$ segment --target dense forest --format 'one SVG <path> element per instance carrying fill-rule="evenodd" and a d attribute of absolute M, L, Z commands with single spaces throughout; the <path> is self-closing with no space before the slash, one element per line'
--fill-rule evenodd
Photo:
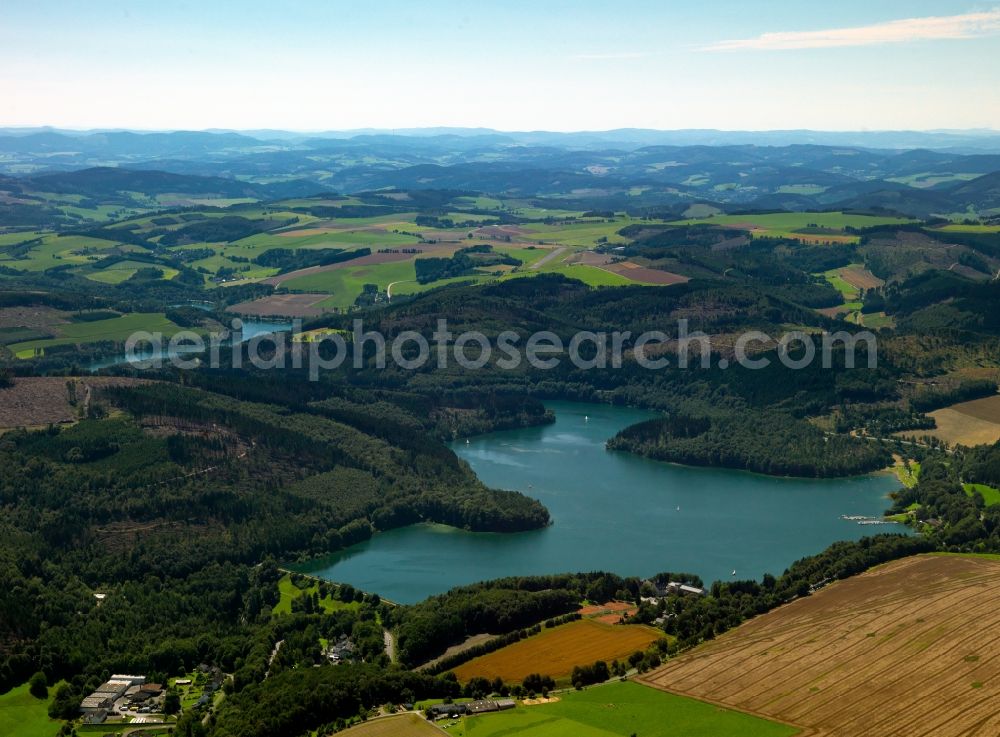
<path fill-rule="evenodd" d="M 481 244 L 458 249 L 450 258 L 433 257 L 429 258 L 419 258 L 414 261 L 417 281 L 423 284 L 449 278 L 467 275 L 477 268 L 481 269 L 499 265 L 517 266 L 521 264 L 519 260 L 511 256 L 494 252 L 491 246 L 487 244 Z"/>
<path fill-rule="evenodd" d="M 718 419 L 677 415 L 651 420 L 625 429 L 608 442 L 608 448 L 633 452 L 658 460 L 694 465 L 734 468 L 776 475 L 833 477 L 858 474 L 884 468 L 891 460 L 888 451 L 878 445 L 856 438 L 841 436 L 829 437 L 821 430 L 805 421 L 790 418 L 782 413 L 761 413 L 750 416 L 735 414 Z"/>
<path fill-rule="evenodd" d="M 851 231 L 859 241 L 812 244 L 728 226 L 657 224 L 655 209 L 643 209 L 595 253 L 691 277 L 666 289 L 636 285 L 599 289 L 554 272 L 472 286 L 455 283 L 353 312 L 308 318 L 305 328 L 348 331 L 355 316 L 390 339 L 412 329 L 429 338 L 442 318 L 454 333 L 477 329 L 493 341 L 502 332 L 551 331 L 567 344 L 578 331 L 629 332 L 621 364 L 590 371 L 563 360 L 554 369 L 501 368 L 494 358 L 479 370 L 378 368 L 373 352 L 311 380 L 305 368 L 271 372 L 231 366 L 140 372 L 121 365 L 103 371 L 119 380 L 91 396 L 72 424 L 9 429 L 0 440 L 0 691 L 29 681 L 68 682 L 55 695 L 54 716 L 75 717 L 80 700 L 112 672 L 141 672 L 160 682 L 208 663 L 227 673 L 226 698 L 210 717 L 189 709 L 173 730 L 179 736 L 328 734 L 383 704 L 552 688 L 550 674 L 537 673 L 521 684 L 457 682 L 447 671 L 463 660 L 574 618 L 582 602 L 618 599 L 639 603 L 638 622 L 662 621 L 664 639 L 627 660 L 640 670 L 829 582 L 897 557 L 931 551 L 1000 552 L 1000 512 L 966 483 L 1000 487 L 1000 445 L 968 449 L 893 437 L 934 429 L 933 410 L 996 393 L 1000 291 L 995 281 L 974 280 L 951 263 L 986 274 L 1000 253 L 1000 237 L 985 232 L 948 240 L 955 257 L 945 266 L 915 256 L 914 243 L 941 242 L 919 225 Z M 880 536 L 834 546 L 759 581 L 715 582 L 704 597 L 669 596 L 659 603 L 640 602 L 649 585 L 608 571 L 511 578 L 464 586 L 411 606 L 392 606 L 374 593 L 291 575 L 279 567 L 345 549 L 383 531 L 429 520 L 473 531 L 512 532 L 539 529 L 553 522 L 543 504 L 518 492 L 487 488 L 444 443 L 470 435 L 553 422 L 547 399 L 581 400 L 641 407 L 661 413 L 608 439 L 608 448 L 665 461 L 807 477 L 847 476 L 887 467 L 896 456 L 921 462 L 918 483 L 893 494 L 893 510 L 920 534 Z M 308 217 L 336 219 L 398 215 L 416 208 L 420 228 L 465 227 L 446 205 L 465 190 L 383 190 L 351 199 L 332 194 L 292 205 L 295 218 L 263 221 L 216 211 L 206 218 L 180 208 L 159 212 L 149 230 L 76 225 L 73 238 L 114 238 L 119 247 L 88 266 L 105 269 L 132 261 L 136 271 L 118 283 L 97 283 L 63 263 L 36 273 L 4 272 L 0 309 L 59 312 L 74 326 L 134 312 L 160 313 L 176 325 L 207 331 L 229 323 L 231 305 L 273 294 L 265 284 L 240 283 L 216 289 L 195 264 L 217 253 L 199 244 L 230 243 Z M 886 313 L 874 368 L 864 347 L 850 369 L 846 347 L 836 346 L 830 367 L 785 368 L 775 341 L 761 341 L 753 357 L 770 363 L 765 369 L 721 368 L 740 332 L 804 330 L 818 346 L 820 333 L 848 328 L 836 311 L 846 298 L 822 272 L 862 263 L 887 283 L 857 294 L 858 314 Z M 92 360 L 121 353 L 121 341 L 52 346 L 33 359 L 17 359 L 0 343 L 0 390 L 28 377 L 85 375 Z M 420 285 L 522 264 L 486 245 L 471 245 L 446 258 L 416 258 L 413 269 Z M 368 256 L 372 248 L 270 247 L 243 263 L 285 272 Z M 636 335 L 664 330 L 664 369 L 640 368 L 633 353 Z M 680 368 L 680 323 L 713 337 L 704 357 Z M 580 687 L 623 672 L 626 663 L 579 663 L 571 680 Z M 319 645 L 347 635 L 356 646 L 356 661 L 331 667 Z M 473 635 L 489 632 L 496 638 L 424 670 L 415 670 Z M 4 259 L 20 258 L 39 244 L 28 238 L 0 246 Z M 499 223 L 524 224 L 513 208 L 482 211 Z M 653 580 L 703 584 L 695 574 L 664 573 Z M 48 335 L 35 329 L 9 334 L 11 344 Z M 383 628 L 395 634 L 396 663 L 384 651 Z M 615 219 L 606 202 L 600 204 L 590 216 Z M 599 348 L 586 347 L 584 358 L 602 359 Z"/>
<path fill-rule="evenodd" d="M 0 671 L 6 686 L 15 685 L 42 666 L 54 682 L 62 677 L 93 676 L 105 670 L 175 670 L 182 653 L 171 633 L 202 633 L 212 641 L 212 659 L 234 666 L 236 654 L 219 651 L 249 606 L 257 615 L 269 597 L 246 569 L 270 554 L 284 559 L 333 551 L 368 538 L 376 531 L 427 519 L 478 530 L 521 530 L 546 525 L 549 513 L 537 502 L 514 492 L 488 490 L 442 444 L 383 421 L 398 444 L 340 421 L 352 418 L 350 403 L 322 403 L 313 411 L 296 411 L 165 383 L 112 387 L 91 408 L 93 417 L 66 429 L 8 432 L 0 444 L 0 461 L 10 472 L 0 477 L 0 504 L 4 509 L 4 584 L 0 598 L 4 641 L 18 646 L 5 649 Z M 107 637 L 118 616 L 130 620 L 119 639 L 123 646 L 94 655 L 86 643 Z M 130 645 L 128 631 L 138 638 L 154 624 L 166 634 L 161 642 Z M 407 416 L 399 406 L 369 401 L 367 423 L 378 424 L 379 410 Z M 97 608 L 92 591 L 108 589 L 119 593 Z M 173 593 L 153 607 L 144 604 L 165 587 Z M 177 653 L 168 669 L 160 653 Z M 196 600 L 202 603 L 186 615 L 182 608 Z M 408 414 L 408 423 L 419 427 L 420 421 Z M 80 621 L 78 610 L 94 614 Z"/>

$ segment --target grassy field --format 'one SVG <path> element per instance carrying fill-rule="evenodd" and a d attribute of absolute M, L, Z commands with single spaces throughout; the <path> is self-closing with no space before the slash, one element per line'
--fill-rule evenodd
<path fill-rule="evenodd" d="M 946 232 L 973 233 L 1000 233 L 1000 225 L 989 225 L 971 224 L 953 223 L 934 229 Z"/>
<path fill-rule="evenodd" d="M 61 723 L 50 719 L 47 713 L 48 706 L 58 686 L 49 687 L 49 699 L 37 699 L 29 693 L 27 683 L 0 695 L 0 734 L 4 737 L 54 737 L 59 731 Z"/>
<path fill-rule="evenodd" d="M 521 706 L 511 711 L 464 718 L 448 732 L 463 737 L 508 737 L 514 735 L 526 737 L 628 737 L 635 734 L 644 737 L 788 737 L 797 733 L 797 729 L 749 715 L 663 692 L 632 682 L 617 682 L 580 691 L 561 694 L 558 702 L 529 706 Z"/>
<path fill-rule="evenodd" d="M 304 593 L 313 594 L 318 593 L 319 583 L 314 581 L 308 588 L 300 589 L 292 583 L 290 575 L 285 575 L 278 583 L 280 596 L 280 600 L 272 609 L 272 615 L 291 614 L 291 601 Z M 345 603 L 328 596 L 320 599 L 320 606 L 324 612 L 329 613 L 341 609 L 356 609 L 361 605 L 356 602 Z"/>
<path fill-rule="evenodd" d="M 918 734 L 939 737 L 998 734 L 997 692 L 1000 687 L 1000 641 L 993 635 L 1000 627 L 1000 561 L 986 556 L 930 556 L 906 557 L 833 584 L 754 619 L 670 661 L 641 680 L 661 688 L 795 724 L 826 737 L 883 737 Z"/>
<path fill-rule="evenodd" d="M 504 202 L 498 199 L 486 196 L 464 196 L 454 199 L 454 205 L 462 207 L 467 207 L 477 209 L 497 209 L 503 206 Z"/>
<path fill-rule="evenodd" d="M 806 242 L 857 242 L 857 237 L 843 232 L 845 227 L 860 228 L 891 224 L 900 224 L 912 221 L 905 219 L 889 217 L 859 215 L 840 212 L 796 212 L 738 215 L 718 215 L 707 218 L 676 221 L 675 224 L 707 224 L 751 229 L 754 237 L 781 237 L 802 240 Z M 821 230 L 830 232 L 816 232 L 812 225 Z"/>
<path fill-rule="evenodd" d="M 357 266 L 349 266 L 311 274 L 282 282 L 282 286 L 295 291 L 331 293 L 332 298 L 321 303 L 325 307 L 335 307 L 345 309 L 353 304 L 365 284 L 377 284 L 380 291 L 385 291 L 392 282 L 415 282 L 416 274 L 413 260 L 407 260 Z"/>
<path fill-rule="evenodd" d="M 124 341 L 133 333 L 139 331 L 161 332 L 166 336 L 172 335 L 182 329 L 167 318 L 164 313 L 130 313 L 119 317 L 91 322 L 67 323 L 58 326 L 59 337 L 12 344 L 9 348 L 18 358 L 30 358 L 36 350 L 61 345 L 93 343 L 103 341 Z"/>
<path fill-rule="evenodd" d="M 622 228 L 637 221 L 627 217 L 619 217 L 610 222 L 605 222 L 600 220 L 548 225 L 541 223 L 534 223 L 520 226 L 526 231 L 522 238 L 528 241 L 542 241 L 548 244 L 592 248 L 604 239 L 611 243 L 626 243 L 626 239 L 616 233 Z"/>
<path fill-rule="evenodd" d="M 508 683 L 519 682 L 531 673 L 541 673 L 557 679 L 567 679 L 576 665 L 590 665 L 600 659 L 609 663 L 615 659 L 624 659 L 638 650 L 643 650 L 664 634 L 659 630 L 636 625 L 610 625 L 586 618 L 553 628 L 543 629 L 541 633 L 467 662 L 454 669 L 456 676 L 464 682 L 475 676 L 483 676 L 492 679 L 498 676 Z"/>
<path fill-rule="evenodd" d="M 844 279 L 841 274 L 841 268 L 836 268 L 823 273 L 824 278 L 836 289 L 840 292 L 845 302 L 850 302 L 854 300 L 858 297 L 858 289 Z"/>
<path fill-rule="evenodd" d="M 776 190 L 780 193 L 792 194 L 811 195 L 819 194 L 825 191 L 827 187 L 821 185 L 809 184 L 795 184 L 791 185 L 782 185 Z"/>
<path fill-rule="evenodd" d="M 887 315 L 883 312 L 871 313 L 862 315 L 861 318 L 863 326 L 872 329 L 878 329 L 895 326 L 895 321 L 893 317 Z"/>
<path fill-rule="evenodd" d="M 895 467 L 896 474 L 902 484 L 908 488 L 915 487 L 919 479 L 920 469 L 920 463 L 915 461 L 910 461 L 908 466 L 902 464 Z"/>
<path fill-rule="evenodd" d="M 360 724 L 340 733 L 348 737 L 430 737 L 439 736 L 444 733 L 421 716 L 416 714 L 402 714 L 394 716 L 379 718 Z"/>
<path fill-rule="evenodd" d="M 40 271 L 62 265 L 71 264 L 84 265 L 108 255 L 106 252 L 119 246 L 111 241 L 83 236 L 61 236 L 51 234 L 42 236 L 40 243 L 32 246 L 23 258 L 8 259 L 0 254 L 0 264 L 15 269 L 27 271 Z M 17 243 L 25 238 L 18 238 Z"/>
<path fill-rule="evenodd" d="M 983 498 L 986 506 L 992 506 L 1000 504 L 1000 489 L 999 489 L 982 484 L 966 483 L 962 485 L 969 497 L 978 492 Z"/>
<path fill-rule="evenodd" d="M 165 266 L 130 260 L 124 260 L 96 272 L 84 273 L 86 278 L 106 284 L 120 284 L 133 276 L 138 270 L 146 268 L 155 268 L 163 272 L 163 279 L 172 279 L 180 272 L 176 269 Z"/>
<path fill-rule="evenodd" d="M 0 247 L 16 244 L 35 239 L 44 235 L 44 233 L 39 231 L 20 231 L 22 232 L 0 233 Z"/>

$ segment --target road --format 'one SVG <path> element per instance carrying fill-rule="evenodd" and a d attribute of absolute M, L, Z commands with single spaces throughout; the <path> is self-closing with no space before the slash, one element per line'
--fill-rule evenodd
<path fill-rule="evenodd" d="M 395 643 L 392 633 L 387 629 L 383 629 L 383 633 L 385 645 L 385 650 L 391 662 L 396 662 Z"/>
<path fill-rule="evenodd" d="M 568 249 L 565 247 L 560 247 L 553 250 L 538 261 L 529 267 L 532 270 L 537 270 L 559 256 Z"/>
<path fill-rule="evenodd" d="M 269 676 L 270 672 L 270 666 L 273 662 L 277 655 L 284 640 L 280 640 L 275 643 L 268 660 L 268 670 L 265 675 L 265 679 Z"/>
<path fill-rule="evenodd" d="M 396 284 L 405 283 L 409 282 L 414 280 L 399 280 L 388 284 L 387 289 L 387 297 L 391 302 L 392 294 L 392 289 Z"/>

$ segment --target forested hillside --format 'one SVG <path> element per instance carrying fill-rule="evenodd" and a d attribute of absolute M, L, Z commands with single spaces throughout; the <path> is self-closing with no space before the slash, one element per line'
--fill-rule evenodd
<path fill-rule="evenodd" d="M 163 382 L 134 387 L 110 388 L 89 406 L 90 417 L 69 428 L 7 432 L 0 443 L 0 459 L 9 472 L 0 477 L 0 504 L 4 509 L 4 584 L 0 593 L 4 660 L 0 672 L 9 687 L 42 667 L 53 678 L 93 678 L 108 670 L 175 671 L 179 662 L 193 668 L 195 658 L 236 664 L 239 651 L 225 650 L 228 637 L 237 637 L 274 603 L 271 581 L 249 568 L 269 555 L 281 559 L 332 552 L 370 537 L 374 532 L 428 519 L 474 530 L 513 531 L 545 526 L 549 515 L 542 505 L 517 493 L 487 489 L 439 442 L 385 421 L 394 416 L 421 425 L 405 408 L 382 401 L 354 405 L 360 423 L 342 403 L 320 403 L 314 412 L 240 400 Z M 379 425 L 392 429 L 387 440 L 370 430 Z M 88 642 L 115 642 L 98 653 Z M 154 628 L 163 634 L 151 642 L 144 634 Z M 109 593 L 103 604 L 94 598 L 95 591 Z"/>

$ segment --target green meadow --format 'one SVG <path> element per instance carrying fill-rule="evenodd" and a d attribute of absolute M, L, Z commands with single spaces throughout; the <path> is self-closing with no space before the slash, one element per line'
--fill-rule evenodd
<path fill-rule="evenodd" d="M 982 497 L 987 507 L 1000 504 L 1000 489 L 995 488 L 987 485 L 974 483 L 965 483 L 963 486 L 967 495 L 971 497 L 978 492 Z"/>
<path fill-rule="evenodd" d="M 350 306 L 362 291 L 365 284 L 377 284 L 379 291 L 386 291 L 390 284 L 396 282 L 415 282 L 416 276 L 414 261 L 410 260 L 355 266 L 346 266 L 295 278 L 282 282 L 282 286 L 291 290 L 307 292 L 323 292 L 331 294 L 331 298 L 321 303 L 325 307 L 337 307 L 343 310 Z"/>
<path fill-rule="evenodd" d="M 946 232 L 971 233 L 1000 233 L 1000 225 L 969 224 L 957 223 L 953 223 L 937 228 L 933 229 Z"/>
<path fill-rule="evenodd" d="M 0 695 L 0 734 L 4 737 L 54 737 L 59 731 L 61 723 L 49 718 L 47 711 L 59 684 L 48 689 L 50 696 L 46 699 L 38 699 L 30 694 L 28 684 L 24 684 Z"/>
<path fill-rule="evenodd" d="M 835 212 L 784 212 L 774 213 L 739 215 L 719 215 L 706 218 L 674 221 L 678 224 L 700 224 L 729 225 L 752 224 L 765 229 L 790 230 L 805 228 L 814 225 L 823 228 L 841 230 L 847 227 L 862 228 L 888 224 L 900 224 L 911 222 L 911 219 L 882 216 L 873 216 Z"/>
<path fill-rule="evenodd" d="M 153 264 L 139 261 L 125 260 L 101 270 L 84 274 L 88 279 L 108 284 L 120 284 L 135 275 L 140 269 L 149 268 L 155 268 L 163 272 L 163 279 L 173 279 L 180 272 L 176 269 L 158 264 Z"/>
<path fill-rule="evenodd" d="M 286 574 L 278 583 L 280 598 L 279 602 L 272 609 L 272 615 L 291 614 L 291 603 L 293 599 L 305 593 L 311 595 L 319 592 L 319 583 L 314 581 L 306 589 L 301 589 L 292 583 L 290 576 Z M 327 596 L 320 599 L 320 606 L 323 612 L 328 613 L 342 609 L 359 609 L 361 605 L 357 602 L 346 603 Z"/>
<path fill-rule="evenodd" d="M 858 297 L 858 292 L 857 288 L 850 284 L 840 276 L 841 269 L 837 268 L 825 272 L 821 275 L 843 296 L 845 302 L 850 302 L 854 300 Z"/>
<path fill-rule="evenodd" d="M 180 331 L 180 327 L 168 319 L 164 313 L 131 313 L 118 317 L 90 322 L 69 323 L 58 326 L 59 336 L 54 338 L 36 340 L 12 344 L 8 347 L 19 358 L 29 358 L 37 351 L 56 346 L 64 345 L 94 343 L 104 341 L 124 341 L 133 333 L 139 331 L 160 332 L 168 336 Z"/>
<path fill-rule="evenodd" d="M 754 233 L 755 237 L 776 237 L 795 238 L 807 234 L 821 241 L 826 233 L 813 231 L 813 227 L 823 231 L 830 231 L 831 238 L 840 241 L 856 241 L 856 237 L 843 233 L 844 228 L 863 228 L 881 225 L 909 223 L 914 221 L 909 219 L 884 216 L 873 216 L 835 212 L 783 212 L 775 213 L 736 215 L 717 215 L 705 218 L 679 220 L 672 223 L 679 225 L 710 224 L 709 225 L 759 228 Z"/>
<path fill-rule="evenodd" d="M 40 243 L 33 245 L 23 258 L 9 259 L 0 254 L 0 265 L 24 271 L 41 271 L 57 266 L 69 264 L 84 265 L 109 255 L 105 252 L 120 246 L 111 241 L 83 236 L 62 236 L 50 234 L 42 237 Z"/>
<path fill-rule="evenodd" d="M 618 682 L 560 694 L 558 702 L 531 706 L 522 706 L 510 711 L 464 718 L 447 731 L 460 737 L 626 737 L 633 735 L 644 737 L 789 737 L 798 733 L 798 729 L 749 715 L 660 691 L 632 682 Z"/>
<path fill-rule="evenodd" d="M 617 217 L 611 223 L 597 220 L 580 222 L 551 224 L 533 223 L 521 226 L 526 232 L 523 238 L 551 244 L 591 248 L 603 242 L 614 243 L 625 243 L 626 239 L 618 235 L 619 230 L 636 221 L 626 217 Z"/>

